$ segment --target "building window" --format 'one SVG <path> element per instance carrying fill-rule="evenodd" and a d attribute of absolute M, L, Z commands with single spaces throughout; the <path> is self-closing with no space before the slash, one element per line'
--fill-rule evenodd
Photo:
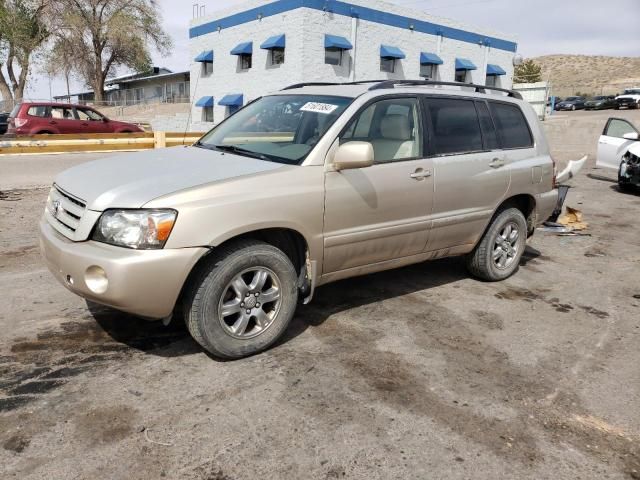
<path fill-rule="evenodd" d="M 381 57 L 380 62 L 380 72 L 394 73 L 395 69 L 395 59 L 393 58 L 389 58 Z"/>
<path fill-rule="evenodd" d="M 205 122 L 211 122 L 211 124 L 214 120 L 213 110 L 213 106 L 207 106 L 202 108 L 202 121 Z"/>
<path fill-rule="evenodd" d="M 243 70 L 247 70 L 252 68 L 252 55 L 250 54 L 244 54 L 239 56 L 240 58 L 240 68 Z"/>
<path fill-rule="evenodd" d="M 227 117 L 232 115 L 236 113 L 241 107 L 238 105 L 231 105 L 227 107 Z"/>
<path fill-rule="evenodd" d="M 343 50 L 341 49 L 325 48 L 325 64 L 333 65 L 338 66 L 342 65 L 343 55 Z"/>
<path fill-rule="evenodd" d="M 496 75 L 488 75 L 486 78 L 486 86 L 495 87 L 497 86 L 497 80 L 498 76 Z"/>
<path fill-rule="evenodd" d="M 467 70 L 456 70 L 455 73 L 455 80 L 456 82 L 467 83 Z"/>
<path fill-rule="evenodd" d="M 435 78 L 437 69 L 437 65 L 431 64 L 422 64 L 420 68 L 420 76 L 427 79 L 431 80 Z"/>
<path fill-rule="evenodd" d="M 271 65 L 277 65 L 284 64 L 285 58 L 285 50 L 283 49 L 270 49 Z"/>
<path fill-rule="evenodd" d="M 213 63 L 211 62 L 202 62 L 202 67 L 201 76 L 204 77 L 208 77 L 212 75 L 213 71 Z"/>

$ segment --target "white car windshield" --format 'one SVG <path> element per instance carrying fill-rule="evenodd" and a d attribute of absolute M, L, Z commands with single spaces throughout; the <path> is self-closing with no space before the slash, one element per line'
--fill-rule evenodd
<path fill-rule="evenodd" d="M 354 99 L 345 97 L 308 95 L 274 95 L 261 98 L 249 104 L 206 134 L 197 142 L 195 146 L 234 153 L 241 155 L 290 164 L 300 164 L 329 128 Z"/>

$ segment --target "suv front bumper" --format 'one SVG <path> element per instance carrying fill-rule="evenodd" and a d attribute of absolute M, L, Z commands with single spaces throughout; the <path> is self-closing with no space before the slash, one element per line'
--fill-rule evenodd
<path fill-rule="evenodd" d="M 184 283 L 195 264 L 209 249 L 201 247 L 195 248 L 151 250 L 134 250 L 92 241 L 74 242 L 64 237 L 53 229 L 43 217 L 40 222 L 40 246 L 42 255 L 49 269 L 60 283 L 74 293 L 92 301 L 143 317 L 158 319 L 168 317 L 172 312 Z"/>

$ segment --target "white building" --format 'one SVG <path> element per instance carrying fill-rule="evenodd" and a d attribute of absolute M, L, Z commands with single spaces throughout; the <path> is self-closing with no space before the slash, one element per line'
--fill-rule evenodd
<path fill-rule="evenodd" d="M 192 129 L 205 129 L 222 120 L 230 113 L 258 96 L 300 82 L 345 82 L 376 79 L 408 79 L 429 78 L 442 81 L 460 81 L 510 88 L 512 84 L 513 62 L 517 44 L 499 34 L 466 26 L 456 22 L 376 0 L 279 0 L 271 2 L 251 1 L 240 7 L 217 12 L 212 16 L 195 19 L 190 28 L 191 71 Z"/>

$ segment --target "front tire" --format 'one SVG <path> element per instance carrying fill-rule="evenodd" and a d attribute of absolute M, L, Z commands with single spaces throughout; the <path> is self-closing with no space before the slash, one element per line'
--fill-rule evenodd
<path fill-rule="evenodd" d="M 291 260 L 280 250 L 266 243 L 253 240 L 244 240 L 221 248 L 212 254 L 199 269 L 185 298 L 185 319 L 187 327 L 192 336 L 203 348 L 216 357 L 227 359 L 237 359 L 255 354 L 267 349 L 283 334 L 294 314 L 298 298 L 297 275 Z"/>
<path fill-rule="evenodd" d="M 507 208 L 497 213 L 481 240 L 472 252 L 467 257 L 467 267 L 470 273 L 480 279 L 487 281 L 498 281 L 503 280 L 513 275 L 518 268 L 520 260 L 526 246 L 527 224 L 523 214 L 518 208 Z"/>

